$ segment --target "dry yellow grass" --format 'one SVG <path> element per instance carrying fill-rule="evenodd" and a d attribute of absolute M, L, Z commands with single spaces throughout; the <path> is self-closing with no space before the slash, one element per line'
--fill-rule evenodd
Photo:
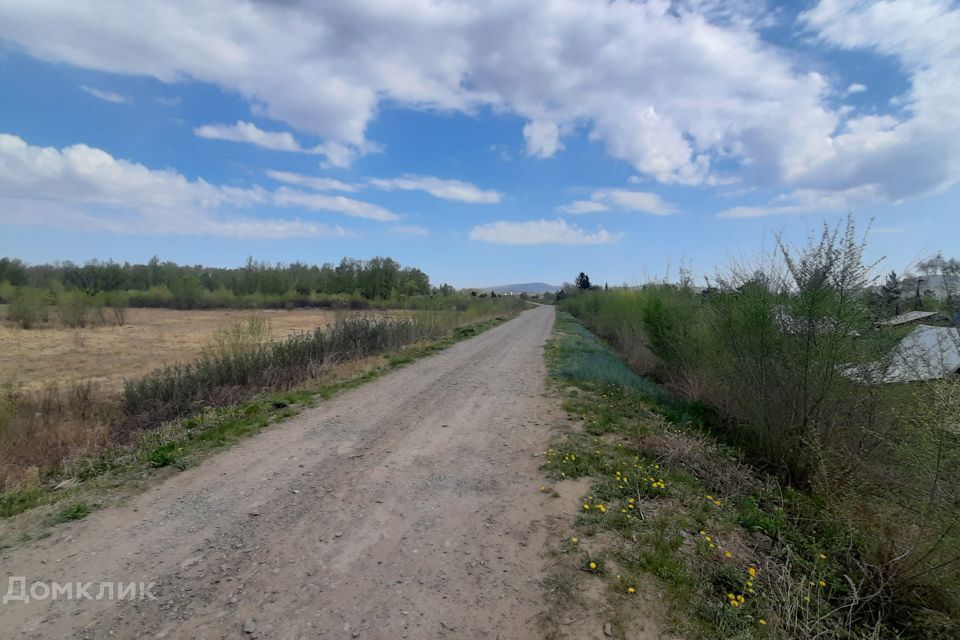
<path fill-rule="evenodd" d="M 253 317 L 268 318 L 274 338 L 282 338 L 292 332 L 311 330 L 318 326 L 327 326 L 342 314 L 355 312 L 308 309 L 285 310 L 209 310 L 129 309 L 125 326 L 100 326 L 74 330 L 54 325 L 25 331 L 5 320 L 0 326 L 0 382 L 29 389 L 76 380 L 94 380 L 103 391 L 119 390 L 125 378 L 137 377 L 159 367 L 194 360 L 217 331 L 230 326 L 237 321 Z"/>

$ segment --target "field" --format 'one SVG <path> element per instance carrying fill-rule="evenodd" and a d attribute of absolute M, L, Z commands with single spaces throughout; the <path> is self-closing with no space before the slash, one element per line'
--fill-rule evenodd
<path fill-rule="evenodd" d="M 106 391 L 118 391 L 126 379 L 138 377 L 156 368 L 193 361 L 216 333 L 250 318 L 266 318 L 274 339 L 328 325 L 348 314 L 379 315 L 402 312 L 361 312 L 306 309 L 286 310 L 217 310 L 129 309 L 124 326 L 107 325 L 75 329 L 54 325 L 26 331 L 5 320 L 0 325 L 0 352 L 5 355 L 0 361 L 0 383 L 28 389 L 80 380 L 90 380 Z M 0 312 L 0 317 L 5 318 L 5 310 Z"/>

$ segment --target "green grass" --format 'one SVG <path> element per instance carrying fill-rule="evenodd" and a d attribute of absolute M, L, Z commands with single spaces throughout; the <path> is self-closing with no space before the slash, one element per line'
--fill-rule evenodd
<path fill-rule="evenodd" d="M 52 520 L 53 523 L 63 523 L 82 519 L 89 515 L 96 507 L 96 505 L 92 505 L 84 501 L 78 501 L 66 506 L 53 515 Z"/>
<path fill-rule="evenodd" d="M 35 486 L 15 488 L 0 495 L 0 518 L 7 518 L 37 506 L 45 502 L 48 497 L 45 491 L 39 487 Z"/>
<path fill-rule="evenodd" d="M 672 631 L 688 638 L 734 638 L 743 639 L 827 637 L 854 638 L 895 637 L 888 628 L 870 634 L 844 619 L 838 607 L 853 597 L 842 570 L 856 549 L 851 532 L 823 515 L 823 505 L 807 494 L 786 488 L 761 471 L 742 465 L 737 450 L 717 443 L 704 426 L 710 415 L 700 406 L 675 399 L 631 371 L 615 353 L 566 314 L 559 314 L 556 332 L 547 349 L 547 362 L 556 387 L 564 397 L 564 409 L 583 426 L 562 436 L 547 452 L 544 470 L 553 479 L 590 477 L 591 489 L 578 506 L 577 535 L 591 543 L 567 549 L 580 555 L 578 562 L 601 559 L 618 567 L 616 575 L 605 571 L 603 578 L 612 592 L 623 592 L 625 585 L 655 583 L 670 604 L 667 621 Z M 613 608 L 628 606 L 631 600 L 611 597 L 608 603 Z"/>

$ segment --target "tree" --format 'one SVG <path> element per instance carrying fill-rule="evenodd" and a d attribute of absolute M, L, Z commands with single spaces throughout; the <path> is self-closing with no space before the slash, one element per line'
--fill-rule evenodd
<path fill-rule="evenodd" d="M 591 287 L 589 276 L 583 272 L 580 272 L 575 281 L 576 287 L 582 290 L 589 290 Z"/>
<path fill-rule="evenodd" d="M 882 300 L 887 310 L 893 309 L 896 315 L 900 313 L 900 302 L 903 292 L 900 280 L 895 271 L 891 271 L 888 275 L 880 290 Z"/>

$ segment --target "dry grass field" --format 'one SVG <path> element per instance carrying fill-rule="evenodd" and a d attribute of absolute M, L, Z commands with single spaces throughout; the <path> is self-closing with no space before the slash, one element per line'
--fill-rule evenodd
<path fill-rule="evenodd" d="M 54 325 L 24 331 L 5 320 L 0 322 L 0 383 L 29 389 L 76 380 L 93 380 L 104 391 L 119 391 L 125 378 L 137 377 L 162 366 L 194 360 L 216 332 L 245 319 L 259 316 L 268 319 L 274 338 L 281 338 L 291 333 L 328 325 L 344 314 L 357 312 L 308 309 L 286 310 L 209 310 L 129 309 L 124 327 L 109 325 L 75 329 Z"/>

